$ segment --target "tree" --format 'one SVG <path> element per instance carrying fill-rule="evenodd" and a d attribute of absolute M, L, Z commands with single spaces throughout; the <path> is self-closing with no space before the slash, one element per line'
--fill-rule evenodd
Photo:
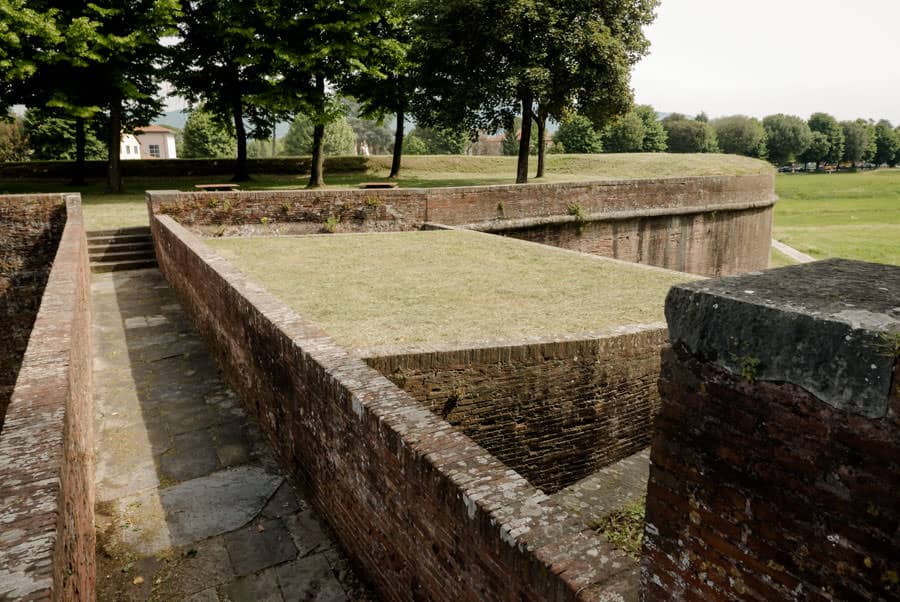
<path fill-rule="evenodd" d="M 651 105 L 639 105 L 634 108 L 634 113 L 638 115 L 642 121 L 644 128 L 644 137 L 642 147 L 642 152 L 664 152 L 668 149 L 667 138 L 667 134 L 662 124 L 658 119 L 656 110 Z"/>
<path fill-rule="evenodd" d="M 276 142 L 273 150 L 273 141 L 270 139 L 252 139 L 248 141 L 248 158 L 271 158 L 283 153 L 283 140 L 279 138 Z"/>
<path fill-rule="evenodd" d="M 42 65 L 54 60 L 59 45 L 63 38 L 58 27 L 56 11 L 44 6 L 35 7 L 33 2 L 22 0 L 0 0 L 0 113 L 5 115 L 10 105 L 21 99 L 35 74 Z"/>
<path fill-rule="evenodd" d="M 171 62 L 166 75 L 178 92 L 193 103 L 201 104 L 222 123 L 230 122 L 236 141 L 237 158 L 233 181 L 243 181 L 250 178 L 247 168 L 247 142 L 249 137 L 266 138 L 271 134 L 273 122 L 277 121 L 275 96 L 276 62 L 271 45 L 275 32 L 269 25 L 269 6 L 262 2 L 233 2 L 229 0 L 191 0 L 185 2 L 184 15 L 178 24 L 179 42 L 170 51 Z"/>
<path fill-rule="evenodd" d="M 532 121 L 537 124 L 539 145 L 538 176 L 543 175 L 544 129 L 549 118 L 561 120 L 566 112 L 579 112 L 597 125 L 627 111 L 631 104 L 630 69 L 649 48 L 641 28 L 653 20 L 656 0 L 626 0 L 585 5 L 581 0 L 505 0 L 486 3 L 473 0 L 447 0 L 438 3 L 420 0 L 415 9 L 420 42 L 412 49 L 422 67 L 417 116 L 424 125 L 461 124 L 473 135 L 479 131 L 495 132 L 507 125 L 514 114 L 522 115 L 516 182 L 527 182 Z"/>
<path fill-rule="evenodd" d="M 405 136 L 404 144 L 405 152 L 410 155 L 424 155 L 428 154 L 426 143 L 422 139 L 412 132 Z"/>
<path fill-rule="evenodd" d="M 876 152 L 873 161 L 876 165 L 888 164 L 892 166 L 897 164 L 896 156 L 900 148 L 900 139 L 889 121 L 885 120 L 881 120 L 875 124 L 875 132 Z"/>
<path fill-rule="evenodd" d="M 227 122 L 223 122 L 220 117 L 202 108 L 196 108 L 190 112 L 182 132 L 182 144 L 180 157 L 185 158 L 226 158 L 235 156 L 236 140 L 233 131 Z"/>
<path fill-rule="evenodd" d="M 715 131 L 719 147 L 723 153 L 736 154 L 752 157 L 766 157 L 766 131 L 762 124 L 757 119 L 741 115 L 735 115 L 714 120 L 710 123 Z"/>
<path fill-rule="evenodd" d="M 799 117 L 785 114 L 769 115 L 763 119 L 763 126 L 766 132 L 767 146 L 769 160 L 776 165 L 781 165 L 797 160 L 809 147 L 812 141 L 812 133 L 806 122 Z"/>
<path fill-rule="evenodd" d="M 326 126 L 322 142 L 322 153 L 329 156 L 342 155 L 356 155 L 356 135 L 345 117 L 333 121 Z M 285 153 L 294 156 L 304 156 L 312 153 L 316 126 L 308 116 L 299 115 L 293 121 L 288 132 L 283 140 Z"/>
<path fill-rule="evenodd" d="M 667 133 L 668 151 L 676 153 L 705 153 L 718 152 L 718 146 L 715 131 L 707 122 L 694 119 L 689 119 L 680 114 L 674 113 L 662 120 L 662 124 Z"/>
<path fill-rule="evenodd" d="M 825 135 L 828 141 L 829 146 L 828 151 L 821 160 L 827 163 L 837 164 L 841 159 L 844 153 L 844 137 L 843 130 L 835 118 L 825 113 L 814 113 L 810 118 L 808 124 L 812 132 L 820 132 Z"/>
<path fill-rule="evenodd" d="M 597 153 L 602 152 L 603 148 L 600 135 L 596 132 L 590 119 L 582 115 L 573 114 L 568 116 L 561 121 L 553 139 L 554 143 L 561 144 L 567 153 Z"/>
<path fill-rule="evenodd" d="M 8 121 L 0 121 L 0 162 L 14 162 L 27 161 L 32 153 L 27 136 L 25 132 L 24 121 L 21 117 L 16 116 L 12 116 Z"/>
<path fill-rule="evenodd" d="M 617 153 L 623 153 L 642 152 L 646 133 L 643 119 L 634 111 L 632 111 L 615 120 L 604 129 L 602 136 L 602 146 L 606 152 Z"/>
<path fill-rule="evenodd" d="M 519 151 L 522 121 L 521 117 L 515 116 L 505 128 L 504 137 L 501 142 L 501 154 L 508 156 L 517 156 Z M 533 128 L 531 132 L 531 141 L 528 154 L 533 155 L 538 154 L 539 139 L 537 130 Z"/>
<path fill-rule="evenodd" d="M 815 131 L 811 135 L 811 140 L 810 144 L 804 153 L 800 156 L 800 160 L 805 163 L 815 163 L 817 170 L 821 163 L 826 161 L 832 151 L 832 144 L 827 135 L 821 132 Z"/>
<path fill-rule="evenodd" d="M 844 149 L 842 160 L 853 165 L 863 162 L 868 152 L 870 131 L 865 121 L 858 120 L 856 121 L 845 121 L 840 123 L 844 136 Z"/>
<path fill-rule="evenodd" d="M 102 160 L 105 156 L 106 145 L 101 141 L 104 132 L 90 128 L 84 128 L 80 144 L 76 138 L 76 129 L 73 119 L 60 112 L 47 109 L 27 109 L 24 120 L 24 129 L 29 139 L 33 154 L 32 159 L 78 161 L 80 157 L 85 160 Z"/>
<path fill-rule="evenodd" d="M 465 154 L 468 148 L 470 142 L 468 137 L 465 132 L 456 131 L 439 128 L 434 129 L 421 127 L 416 127 L 410 133 L 423 141 L 426 148 L 426 154 L 433 155 L 458 155 Z"/>

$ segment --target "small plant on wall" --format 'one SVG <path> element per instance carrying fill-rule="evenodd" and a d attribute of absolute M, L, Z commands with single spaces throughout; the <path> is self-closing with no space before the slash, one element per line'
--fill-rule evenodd
<path fill-rule="evenodd" d="M 335 233 L 340 222 L 340 219 L 336 216 L 329 216 L 323 224 L 323 231 L 327 233 Z"/>

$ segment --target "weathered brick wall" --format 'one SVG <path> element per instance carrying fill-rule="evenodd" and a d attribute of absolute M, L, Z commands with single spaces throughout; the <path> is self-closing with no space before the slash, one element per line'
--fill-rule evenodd
<path fill-rule="evenodd" d="M 666 336 L 665 328 L 655 326 L 625 328 L 593 338 L 462 349 L 435 347 L 367 358 L 366 362 L 421 402 L 426 408 L 448 421 L 548 495 L 648 446 L 659 401 L 657 383 L 659 372 L 659 353 Z"/>
<path fill-rule="evenodd" d="M 58 195 L 67 205 L 65 228 L 60 239 L 8 411 L 0 441 L 0 600 L 92 600 L 95 592 L 94 536 L 93 409 L 91 395 L 90 290 L 87 248 L 78 195 Z"/>
<path fill-rule="evenodd" d="M 601 182 L 416 189 L 372 190 L 282 191 L 215 193 L 154 192 L 149 199 L 150 212 L 169 214 L 183 224 L 207 235 L 298 234 L 420 229 L 427 222 L 506 234 L 534 241 L 704 275 L 731 274 L 768 267 L 772 209 L 775 198 L 773 174 L 741 176 L 720 176 Z"/>
<path fill-rule="evenodd" d="M 666 308 L 674 347 L 664 351 L 660 384 L 662 407 L 652 448 L 642 575 L 644 600 L 900 600 L 900 503 L 900 370 L 896 350 L 900 319 L 895 306 L 900 296 L 900 267 L 830 260 L 759 276 L 703 282 L 705 290 L 693 285 L 675 287 Z"/>
<path fill-rule="evenodd" d="M 59 194 L 41 195 L 10 195 L 0 196 L 0 408 L 0 432 L 2 432 L 6 410 L 18 373 L 32 327 L 39 308 L 42 295 L 65 222 L 65 199 Z"/>
<path fill-rule="evenodd" d="M 213 350 L 224 375 L 254 413 L 293 481 L 306 490 L 374 585 L 388 600 L 635 600 L 637 593 L 637 564 L 577 520 L 463 434 L 427 410 L 374 369 L 354 357 L 247 278 L 167 216 L 158 216 L 151 224 L 160 267 Z"/>

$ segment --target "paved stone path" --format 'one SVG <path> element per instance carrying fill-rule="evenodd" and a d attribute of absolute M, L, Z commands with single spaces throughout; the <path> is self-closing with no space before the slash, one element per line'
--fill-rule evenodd
<path fill-rule="evenodd" d="M 809 263 L 817 260 L 815 258 L 779 241 L 772 239 L 772 247 L 776 250 L 782 253 L 798 263 Z"/>
<path fill-rule="evenodd" d="M 240 400 L 220 379 L 214 361 L 157 269 L 94 274 L 92 278 L 98 549 L 98 600 L 272 601 L 295 600 L 337 601 L 374 599 L 350 571 L 348 562 L 308 504 L 285 481 L 254 421 L 243 412 Z"/>

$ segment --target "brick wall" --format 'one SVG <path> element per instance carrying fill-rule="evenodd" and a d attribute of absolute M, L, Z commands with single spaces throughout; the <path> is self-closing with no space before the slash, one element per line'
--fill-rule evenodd
<path fill-rule="evenodd" d="M 653 326 L 624 328 L 592 338 L 461 349 L 433 347 L 367 358 L 365 362 L 377 369 L 430 410 L 448 421 L 548 495 L 648 446 L 659 399 L 657 388 L 660 349 L 666 337 L 665 328 Z"/>
<path fill-rule="evenodd" d="M 159 265 L 213 351 L 225 377 L 257 418 L 293 482 L 306 490 L 370 580 L 387 600 L 636 600 L 638 564 L 550 501 L 546 496 L 463 434 L 425 408 L 379 373 L 332 342 L 330 338 L 252 282 L 168 216 L 157 216 L 151 223 Z"/>
<path fill-rule="evenodd" d="M 642 575 L 643 600 L 900 600 L 900 505 L 896 502 L 900 481 L 900 379 L 896 349 L 900 318 L 895 305 L 900 297 L 900 267 L 834 260 L 743 277 L 675 287 L 666 306 L 674 348 L 664 351 L 660 384 L 662 407 L 652 448 Z"/>
<path fill-rule="evenodd" d="M 224 193 L 189 193 L 158 190 L 147 195 L 151 213 L 167 214 L 196 231 L 207 235 L 284 234 L 309 234 L 329 231 L 354 232 L 420 229 L 427 222 L 513 235 L 534 241 L 704 275 L 728 274 L 768 268 L 774 186 L 773 174 L 720 176 L 625 181 L 417 189 L 240 192 Z"/>
<path fill-rule="evenodd" d="M 61 194 L 42 195 L 12 195 L 0 196 L 0 322 L 3 326 L 0 330 L 0 432 L 2 432 L 7 405 L 13 389 L 51 267 L 65 222 L 65 201 Z"/>
<path fill-rule="evenodd" d="M 65 228 L 61 236 L 13 393 L 0 443 L 0 600 L 89 600 L 94 598 L 95 571 L 94 554 L 93 408 L 91 399 L 90 294 L 87 248 L 78 195 L 56 195 L 66 206 Z"/>

